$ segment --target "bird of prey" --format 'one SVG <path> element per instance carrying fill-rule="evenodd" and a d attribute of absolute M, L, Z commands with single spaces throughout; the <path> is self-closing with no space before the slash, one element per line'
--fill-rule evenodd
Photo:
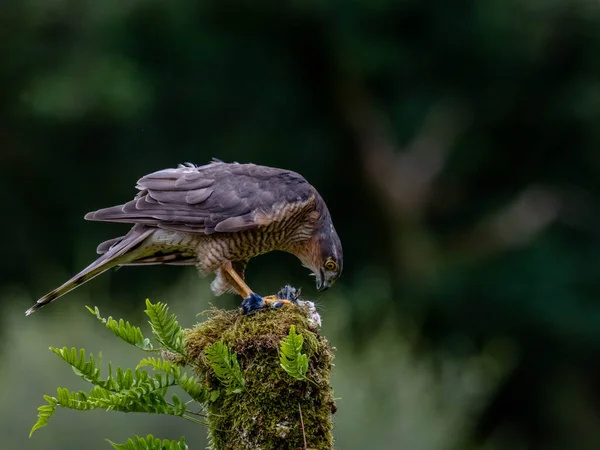
<path fill-rule="evenodd" d="M 188 163 L 149 174 L 138 180 L 136 187 L 139 191 L 134 199 L 124 204 L 90 212 L 84 218 L 88 220 L 129 223 L 134 225 L 126 235 L 101 243 L 96 250 L 100 257 L 68 281 L 39 299 L 25 314 L 30 314 L 84 283 L 110 269 L 118 266 L 163 264 L 196 266 L 202 274 L 217 274 L 210 288 L 215 295 L 231 292 L 238 293 L 243 299 L 242 314 L 265 306 L 274 299 L 264 299 L 252 291 L 244 281 L 244 269 L 251 258 L 272 251 L 285 251 L 293 254 L 316 276 L 316 286 L 319 291 L 328 289 L 343 272 L 343 256 L 341 243 L 324 200 L 313 186 L 303 177 L 293 171 L 253 164 L 227 163 L 215 159 L 208 164 L 199 166 Z"/>

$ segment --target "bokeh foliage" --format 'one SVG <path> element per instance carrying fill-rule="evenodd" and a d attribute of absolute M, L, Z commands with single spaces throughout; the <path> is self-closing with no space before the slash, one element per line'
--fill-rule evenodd
<path fill-rule="evenodd" d="M 213 157 L 287 167 L 302 173 L 324 194 L 345 247 L 345 272 L 333 291 L 317 298 L 303 268 L 287 255 L 267 255 L 249 266 L 248 277 L 255 290 L 270 294 L 289 281 L 320 300 L 326 333 L 338 350 L 339 382 L 343 393 L 335 436 L 344 448 L 394 448 L 397 442 L 408 448 L 596 448 L 600 445 L 598 392 L 600 336 L 600 150 L 600 3 L 577 0 L 488 1 L 378 0 L 324 2 L 108 0 L 4 0 L 0 9 L 0 196 L 3 207 L 0 285 L 2 304 L 4 370 L 0 377 L 29 392 L 38 390 L 36 368 L 52 373 L 55 367 L 41 357 L 48 345 L 86 346 L 45 321 L 77 320 L 81 303 L 132 311 L 146 297 L 165 302 L 177 293 L 190 312 L 198 312 L 210 297 L 205 284 L 189 281 L 190 272 L 179 268 L 127 268 L 101 278 L 25 322 L 20 310 L 92 259 L 96 243 L 124 232 L 124 227 L 83 222 L 85 212 L 125 201 L 133 195 L 135 181 L 143 174 L 186 161 L 202 163 Z M 476 383 L 474 399 L 462 394 L 443 407 L 461 383 L 443 371 L 448 363 L 461 374 L 482 358 L 493 358 L 497 367 Z M 25 378 L 14 353 L 26 351 L 32 357 Z M 3 406 L 0 413 L 9 425 L 17 416 Z M 233 308 L 237 298 L 210 300 Z M 378 339 L 395 345 L 383 355 Z M 361 441 L 360 428 L 379 437 Z M 42 340 L 35 328 L 53 327 Z M 21 410 L 25 430 L 30 406 Z"/>

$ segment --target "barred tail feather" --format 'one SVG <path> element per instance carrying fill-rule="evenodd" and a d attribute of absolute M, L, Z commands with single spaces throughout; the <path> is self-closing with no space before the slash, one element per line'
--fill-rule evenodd
<path fill-rule="evenodd" d="M 31 307 L 24 313 L 28 316 L 33 313 L 62 296 L 113 267 L 117 265 L 114 261 L 110 260 L 106 261 L 96 261 L 84 269 L 72 278 L 57 288 L 42 297 Z"/>
<path fill-rule="evenodd" d="M 118 240 L 114 239 L 110 241 L 111 246 L 103 255 L 65 283 L 42 297 L 30 308 L 24 313 L 28 316 L 81 285 L 110 269 L 119 265 L 126 264 L 135 259 L 135 251 L 154 230 L 140 225 L 135 225 L 127 235 Z"/>

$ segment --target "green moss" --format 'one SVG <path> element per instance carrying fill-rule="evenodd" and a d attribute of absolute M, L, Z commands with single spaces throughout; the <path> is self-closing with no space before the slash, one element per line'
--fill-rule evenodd
<path fill-rule="evenodd" d="M 318 335 L 318 329 L 310 323 L 302 307 L 285 307 L 277 310 L 267 310 L 246 316 L 241 316 L 238 311 L 210 310 L 206 321 L 186 332 L 186 349 L 197 373 L 209 389 L 221 391 L 217 399 L 208 405 L 208 416 L 211 445 L 214 450 L 272 450 L 299 449 L 305 447 L 299 411 L 299 404 L 302 411 L 307 447 L 311 449 L 328 450 L 333 449 L 332 416 L 336 410 L 330 379 L 333 355 L 333 349 L 325 338 Z M 246 389 L 241 393 L 227 395 L 220 386 L 204 353 L 207 346 L 222 340 L 231 351 L 235 352 L 244 377 Z M 309 356 L 309 368 L 306 376 L 314 382 L 295 380 L 280 367 L 278 350 L 281 340 L 287 336 L 291 325 L 304 337 L 303 352 Z"/>

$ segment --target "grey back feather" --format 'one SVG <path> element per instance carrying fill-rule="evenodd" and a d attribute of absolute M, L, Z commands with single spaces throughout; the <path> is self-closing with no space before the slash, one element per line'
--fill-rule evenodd
<path fill-rule="evenodd" d="M 205 234 L 235 232 L 254 228 L 265 224 L 263 215 L 259 224 L 255 219 L 257 212 L 263 213 L 267 215 L 282 204 L 306 201 L 315 192 L 311 185 L 300 175 L 292 171 L 251 164 L 227 163 L 215 161 L 201 167 L 188 164 L 172 169 L 165 169 L 147 175 L 138 180 L 136 188 L 140 191 L 134 199 L 124 204 L 88 213 L 84 218 L 91 220 L 145 224 L 171 230 L 203 233 Z"/>

